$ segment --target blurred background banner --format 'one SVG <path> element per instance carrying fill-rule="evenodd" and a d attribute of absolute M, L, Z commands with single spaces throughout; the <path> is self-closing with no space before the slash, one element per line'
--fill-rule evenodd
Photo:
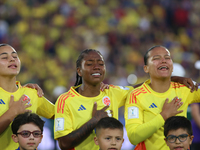
<path fill-rule="evenodd" d="M 98 49 L 104 56 L 107 68 L 107 74 L 104 83 L 118 85 L 129 85 L 141 83 L 147 79 L 148 75 L 143 72 L 143 55 L 149 48 L 155 45 L 162 45 L 168 48 L 171 53 L 174 63 L 174 75 L 189 77 L 195 81 L 200 82 L 199 74 L 200 46 L 200 1 L 196 0 L 100 0 L 28 0 L 24 1 L 18 0 L 2 0 L 0 3 L 0 43 L 7 43 L 13 46 L 18 53 L 22 63 L 21 72 L 17 78 L 22 84 L 29 83 L 37 83 L 44 91 L 46 97 L 54 103 L 60 94 L 68 90 L 70 86 L 74 85 L 76 72 L 76 60 L 81 51 L 88 48 Z M 56 148 L 56 144 L 53 138 L 53 134 L 52 122 L 46 121 L 46 134 L 52 137 L 49 141 L 52 141 L 52 150 Z M 123 108 L 120 108 L 119 120 L 124 124 L 123 113 Z M 124 150 L 133 149 L 133 145 L 127 148 L 125 141 Z"/>

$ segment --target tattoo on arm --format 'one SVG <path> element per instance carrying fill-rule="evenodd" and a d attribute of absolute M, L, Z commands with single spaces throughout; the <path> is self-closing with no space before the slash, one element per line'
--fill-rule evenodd
<path fill-rule="evenodd" d="M 68 149 L 66 148 L 72 148 L 79 145 L 81 143 L 91 134 L 96 125 L 98 121 L 97 119 L 93 118 L 92 119 L 88 121 L 88 122 L 83 125 L 78 129 L 65 136 L 61 138 L 60 137 L 62 145 L 63 145 L 67 146 L 64 148 Z"/>

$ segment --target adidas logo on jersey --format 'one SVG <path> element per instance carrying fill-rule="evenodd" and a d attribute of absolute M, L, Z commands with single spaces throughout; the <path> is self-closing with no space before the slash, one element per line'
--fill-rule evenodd
<path fill-rule="evenodd" d="M 78 111 L 85 110 L 87 109 L 82 105 L 81 105 L 78 110 Z"/>
<path fill-rule="evenodd" d="M 5 103 L 1 98 L 0 100 L 0 104 L 5 104 Z"/>
<path fill-rule="evenodd" d="M 151 108 L 157 108 L 157 106 L 153 103 L 148 107 Z"/>

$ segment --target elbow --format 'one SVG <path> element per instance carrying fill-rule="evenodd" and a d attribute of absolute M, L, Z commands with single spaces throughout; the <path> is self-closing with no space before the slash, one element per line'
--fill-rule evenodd
<path fill-rule="evenodd" d="M 140 141 L 140 139 L 139 135 L 137 136 L 135 132 L 131 132 L 133 133 L 129 133 L 128 136 L 129 140 L 131 144 L 136 145 L 140 143 L 141 142 L 143 141 Z"/>
<path fill-rule="evenodd" d="M 61 150 L 70 150 L 70 148 L 68 147 L 59 145 Z"/>
<path fill-rule="evenodd" d="M 59 144 L 60 149 L 63 150 L 70 150 L 74 147 L 69 146 L 71 145 L 63 144 Z"/>
<path fill-rule="evenodd" d="M 71 144 L 70 146 L 70 142 L 67 142 L 60 139 L 58 139 L 60 149 L 63 150 L 71 150 L 73 148 Z"/>
<path fill-rule="evenodd" d="M 140 143 L 141 142 L 136 141 L 138 140 L 132 139 L 134 140 L 130 140 L 131 144 L 136 145 Z"/>
<path fill-rule="evenodd" d="M 130 137 L 129 140 L 131 144 L 136 145 L 138 144 L 137 140 L 134 138 Z"/>

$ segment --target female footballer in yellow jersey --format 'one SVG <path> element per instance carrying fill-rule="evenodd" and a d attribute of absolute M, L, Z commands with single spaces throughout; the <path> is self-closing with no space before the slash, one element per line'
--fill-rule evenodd
<path fill-rule="evenodd" d="M 104 92 L 100 91 L 100 84 L 103 80 L 105 75 L 106 70 L 103 58 L 99 51 L 91 49 L 87 49 L 81 53 L 76 63 L 77 67 L 77 80 L 74 87 L 73 87 L 67 92 L 59 96 L 55 104 L 56 108 L 55 114 L 54 133 L 55 139 L 58 139 L 60 148 L 63 149 L 87 150 L 90 149 L 94 150 L 98 150 L 99 148 L 94 142 L 95 133 L 93 129 L 94 129 L 98 121 L 103 117 L 112 116 L 118 119 L 118 108 L 124 104 L 126 97 L 128 93 L 134 87 L 127 87 L 111 86 L 103 91 Z M 105 112 L 109 109 L 109 113 Z"/>
<path fill-rule="evenodd" d="M 130 92 L 127 98 L 125 106 L 125 116 L 126 128 L 130 142 L 135 145 L 137 145 L 136 150 L 169 150 L 169 149 L 164 140 L 163 126 L 166 119 L 172 116 L 178 115 L 186 117 L 187 113 L 187 108 L 190 103 L 196 102 L 200 102 L 200 90 L 194 91 L 192 94 L 189 89 L 184 85 L 177 83 L 171 81 L 171 76 L 173 69 L 173 62 L 171 58 L 170 53 L 166 47 L 160 46 L 154 46 L 147 51 L 144 57 L 145 64 L 144 67 L 144 71 L 150 75 L 150 79 L 145 82 L 139 87 Z"/>
<path fill-rule="evenodd" d="M 10 124 L 17 115 L 28 111 L 31 111 L 46 118 L 52 118 L 54 115 L 54 105 L 44 97 L 38 97 L 37 92 L 35 89 L 28 88 L 26 87 L 22 87 L 18 81 L 16 81 L 16 77 L 19 73 L 21 64 L 20 65 L 20 60 L 14 48 L 7 44 L 0 44 L 0 149 L 5 150 L 13 150 L 18 148 L 18 144 L 13 141 L 11 137 L 12 133 Z"/>
<path fill-rule="evenodd" d="M 91 149 L 94 150 L 99 150 L 98 146 L 94 143 L 95 131 L 93 130 L 100 119 L 104 117 L 111 116 L 111 113 L 114 118 L 118 119 L 118 108 L 124 105 L 126 98 L 128 94 L 133 88 L 132 86 L 127 87 L 123 87 L 110 85 L 108 89 L 103 90 L 105 91 L 100 91 L 100 84 L 103 80 L 105 75 L 106 70 L 104 60 L 100 52 L 92 49 L 87 49 L 80 54 L 76 63 L 77 71 L 77 80 L 75 86 L 71 87 L 69 91 L 59 96 L 55 104 L 56 108 L 55 114 L 54 133 L 54 138 L 58 139 L 60 148 L 64 150 L 66 149 L 85 150 Z M 109 109 L 109 113 L 105 112 Z"/>

